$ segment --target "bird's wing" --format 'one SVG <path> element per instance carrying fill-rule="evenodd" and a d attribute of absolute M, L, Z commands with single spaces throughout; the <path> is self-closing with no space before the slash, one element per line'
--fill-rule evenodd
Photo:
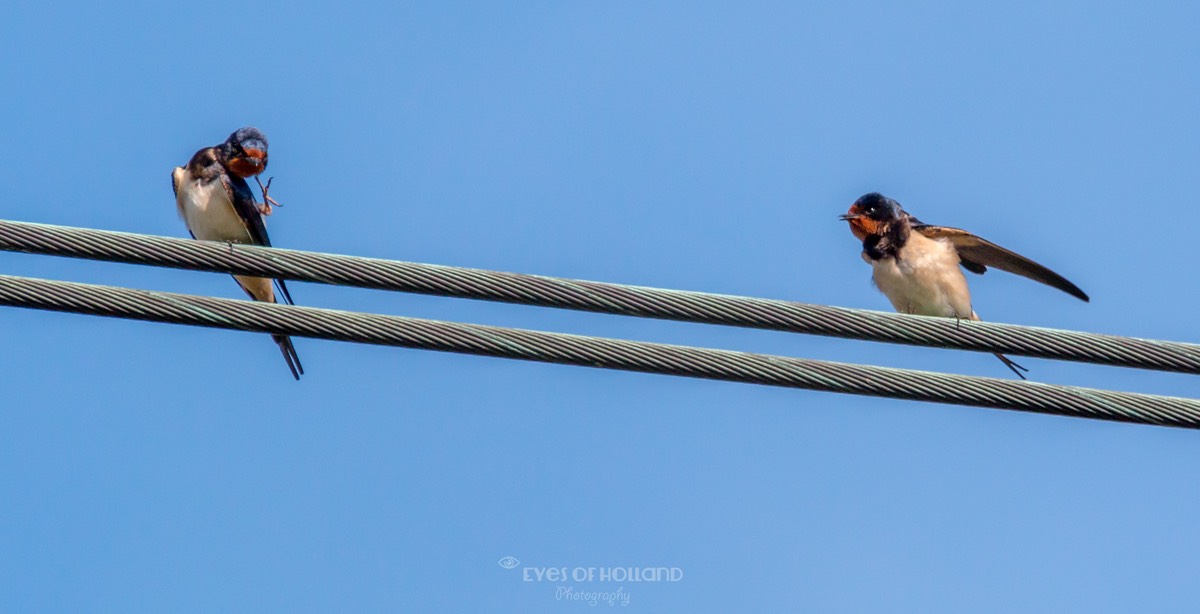
<path fill-rule="evenodd" d="M 227 195 L 234 209 L 245 225 L 254 244 L 271 248 L 271 243 L 263 220 L 249 185 L 241 178 L 222 172 L 221 179 Z M 284 280 L 276 279 L 275 284 L 284 303 L 290 305 L 294 304 Z"/>
<path fill-rule="evenodd" d="M 232 204 L 234 209 L 245 225 L 254 244 L 268 247 L 272 246 L 252 192 L 246 182 L 240 178 L 224 173 L 220 177 L 227 196 Z"/>
<path fill-rule="evenodd" d="M 989 266 L 1026 277 L 1061 290 L 1086 302 L 1090 299 L 1080 288 L 1060 275 L 1031 260 L 961 229 L 923 224 L 913 226 L 913 230 L 931 239 L 946 239 L 954 246 L 960 257 L 962 265 L 970 271 L 980 274 L 984 273 Z"/>

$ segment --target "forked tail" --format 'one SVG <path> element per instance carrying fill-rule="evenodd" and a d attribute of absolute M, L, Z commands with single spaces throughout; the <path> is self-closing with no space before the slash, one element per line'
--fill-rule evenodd
<path fill-rule="evenodd" d="M 272 335 L 273 340 L 278 344 L 283 355 L 294 378 L 298 381 L 304 372 L 297 353 L 290 337 L 281 335 Z"/>
<path fill-rule="evenodd" d="M 1023 380 L 1027 380 L 1026 376 L 1021 372 L 1028 372 L 1029 370 L 1000 353 L 994 353 L 995 356 L 1016 375 Z M 972 311 L 971 313 L 970 320 L 975 321 L 981 321 L 981 319 L 976 312 Z"/>
<path fill-rule="evenodd" d="M 994 353 L 994 355 L 1019 377 L 1023 380 L 1027 379 L 1025 375 L 1021 371 L 1028 372 L 1028 369 L 1016 363 L 1004 355 L 999 353 Z"/>

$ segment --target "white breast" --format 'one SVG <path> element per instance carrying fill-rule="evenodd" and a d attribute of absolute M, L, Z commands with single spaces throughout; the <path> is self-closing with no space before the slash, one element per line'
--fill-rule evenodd
<path fill-rule="evenodd" d="M 177 194 L 177 204 L 178 210 L 189 230 L 197 239 L 243 243 L 253 243 L 248 228 L 235 210 L 220 179 L 204 182 L 194 178 L 185 168 L 176 168 L 173 173 Z"/>
<path fill-rule="evenodd" d="M 959 257 L 953 247 L 945 241 L 929 238 L 914 232 L 901 250 L 898 258 L 886 258 L 872 262 L 874 283 L 888 298 L 896 310 L 903 313 L 947 317 L 970 318 L 972 313 L 969 291 L 965 277 L 959 266 Z"/>

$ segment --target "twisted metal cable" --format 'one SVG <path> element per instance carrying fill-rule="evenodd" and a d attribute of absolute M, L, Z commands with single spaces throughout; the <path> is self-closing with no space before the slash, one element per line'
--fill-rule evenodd
<path fill-rule="evenodd" d="M 7 276 L 0 276 L 0 305 L 4 305 L 152 321 L 489 356 L 844 393 L 1017 410 L 1098 419 L 1200 429 L 1200 400 L 927 372 L 652 343 L 302 307 Z"/>
<path fill-rule="evenodd" d="M 1200 345 L 996 323 L 973 322 L 764 299 L 633 286 L 465 268 L 289 250 L 0 220 L 0 250 L 270 277 L 313 282 L 673 320 L 764 329 L 903 344 L 1008 354 L 1196 374 L 1200 374 Z"/>

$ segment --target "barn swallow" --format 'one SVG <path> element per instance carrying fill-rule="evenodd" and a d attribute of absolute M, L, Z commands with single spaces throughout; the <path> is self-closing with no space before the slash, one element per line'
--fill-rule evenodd
<path fill-rule="evenodd" d="M 877 193 L 869 193 L 859 198 L 840 219 L 849 222 L 851 233 L 863 243 L 862 258 L 873 267 L 873 282 L 900 313 L 974 320 L 981 320 L 972 307 L 967 280 L 959 266 L 973 273 L 984 274 L 989 266 L 1023 276 L 1061 290 L 1086 302 L 1090 298 L 1073 283 L 1038 263 L 960 229 L 924 224 L 903 209 L 897 201 Z M 996 352 L 997 357 L 1023 380 L 1025 368 Z"/>
<path fill-rule="evenodd" d="M 201 149 L 194 154 L 186 166 L 174 168 L 172 178 L 178 211 L 194 239 L 264 246 L 271 246 L 262 215 L 269 212 L 268 198 L 260 207 L 245 179 L 263 173 L 268 163 L 268 144 L 265 135 L 254 127 L 244 127 L 232 133 L 222 144 Z M 290 306 L 293 302 L 283 280 L 234 275 L 234 279 L 251 298 L 257 301 L 275 303 L 279 297 Z M 272 335 L 296 380 L 304 372 L 290 336 Z"/>

